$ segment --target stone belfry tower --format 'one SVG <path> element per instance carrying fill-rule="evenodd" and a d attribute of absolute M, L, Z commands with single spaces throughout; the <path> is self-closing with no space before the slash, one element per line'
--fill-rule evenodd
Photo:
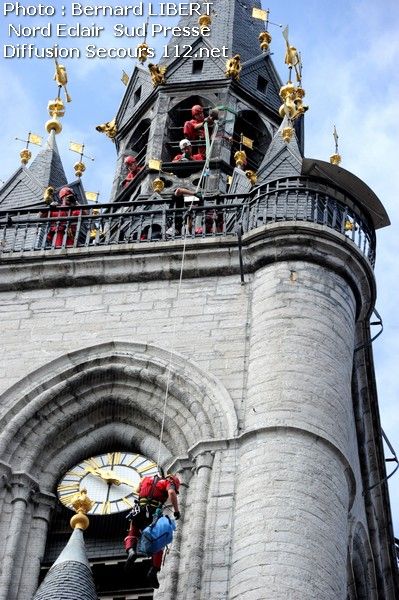
<path fill-rule="evenodd" d="M 154 86 L 146 66 L 135 68 L 111 132 L 117 148 L 117 166 L 111 202 L 100 211 L 85 206 L 79 214 L 35 217 L 30 207 L 40 205 L 43 187 L 64 185 L 66 181 L 54 139 L 31 173 L 23 168 L 0 189 L 1 295 L 0 465 L 2 486 L 0 493 L 0 600 L 53 600 L 52 591 L 79 585 L 81 599 L 154 598 L 165 600 L 346 600 L 373 599 L 395 600 L 398 596 L 397 573 L 370 339 L 370 319 L 375 301 L 376 230 L 390 224 L 381 202 L 364 182 L 341 167 L 337 154 L 331 163 L 303 156 L 301 94 L 296 84 L 280 82 L 266 47 L 258 48 L 264 25 L 250 14 L 260 3 L 220 0 L 211 16 L 211 37 L 184 39 L 194 50 L 190 57 L 173 56 L 182 39 L 172 39 L 162 62 L 164 81 Z M 124 570 L 123 536 L 135 478 L 160 466 L 178 473 L 183 483 L 180 498 L 182 517 L 160 577 L 160 588 L 153 593 L 146 582 L 146 561 L 138 561 L 129 575 Z M 206 160 L 173 162 L 192 104 L 218 110 L 218 125 L 212 149 Z M 85 488 L 92 504 L 88 531 L 69 533 L 71 496 Z M 227 60 L 200 50 L 225 46 L 230 57 L 240 54 L 240 78 L 225 74 Z M 123 186 L 125 156 L 134 156 L 141 168 L 129 185 Z M 184 204 L 178 186 L 199 192 L 198 201 Z M 44 164 L 46 177 L 34 187 L 35 168 Z M 21 202 L 20 187 L 30 190 L 29 207 Z M 63 235 L 52 239 L 50 227 L 61 228 Z M 195 16 L 182 20 L 181 25 L 197 24 Z M 160 169 L 152 169 L 150 159 L 163 162 Z"/>

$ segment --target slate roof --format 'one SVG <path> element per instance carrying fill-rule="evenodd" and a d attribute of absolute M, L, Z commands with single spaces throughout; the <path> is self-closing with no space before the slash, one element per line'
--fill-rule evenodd
<path fill-rule="evenodd" d="M 67 184 L 67 181 L 59 153 L 54 132 L 53 130 L 45 144 L 44 149 L 39 152 L 29 167 L 23 166 L 19 167 L 0 189 L 0 209 L 20 208 L 43 204 L 43 191 L 50 185 L 57 188 Z"/>
<path fill-rule="evenodd" d="M 210 46 L 217 48 L 221 48 L 227 45 L 229 56 L 239 53 L 243 62 L 253 57 L 254 48 L 259 48 L 258 36 L 260 32 L 264 30 L 264 22 L 252 18 L 252 8 L 261 8 L 261 2 L 257 0 L 217 0 L 213 5 L 214 12 L 210 15 L 212 20 L 210 36 L 205 38 Z M 179 36 L 173 36 L 169 42 L 169 46 L 185 44 L 192 44 L 199 37 L 189 36 L 185 37 Z M 194 14 L 190 16 L 185 16 L 180 19 L 178 27 L 193 27 L 198 26 L 198 15 Z M 174 56 L 173 51 L 169 55 Z M 166 58 L 164 62 L 169 62 Z M 202 13 L 205 14 L 205 8 Z"/>
<path fill-rule="evenodd" d="M 32 600 L 97 600 L 98 598 L 90 566 L 86 554 L 83 536 L 83 532 L 79 529 L 75 529 L 72 534 L 65 548 L 51 568 Z"/>

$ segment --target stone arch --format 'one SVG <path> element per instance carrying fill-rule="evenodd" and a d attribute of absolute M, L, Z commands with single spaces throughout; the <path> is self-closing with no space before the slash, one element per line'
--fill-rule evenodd
<path fill-rule="evenodd" d="M 227 391 L 220 382 L 181 356 L 163 349 L 139 343 L 112 342 L 82 349 L 61 357 L 30 374 L 2 395 L 1 404 L 10 407 L 0 420 L 0 448 L 5 461 L 15 470 L 26 472 L 50 493 L 55 466 L 68 466 L 81 457 L 106 446 L 110 447 L 112 441 L 127 448 L 134 446 L 156 460 L 166 390 L 168 386 L 161 460 L 164 464 L 179 456 L 186 456 L 188 449 L 200 440 L 218 439 L 233 436 L 236 429 L 236 416 L 233 403 Z"/>
<path fill-rule="evenodd" d="M 359 600 L 376 600 L 378 596 L 376 577 L 373 557 L 369 539 L 365 527 L 358 521 L 353 527 L 351 535 L 349 539 L 349 554 L 348 569 L 349 573 L 348 582 L 348 597 L 350 600 L 354 599 Z"/>

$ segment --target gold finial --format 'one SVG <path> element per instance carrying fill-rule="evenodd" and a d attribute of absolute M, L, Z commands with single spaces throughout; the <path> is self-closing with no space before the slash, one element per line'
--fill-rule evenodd
<path fill-rule="evenodd" d="M 239 79 L 242 68 L 240 56 L 238 53 L 231 58 L 226 61 L 226 65 L 225 76 L 238 81 Z"/>
<path fill-rule="evenodd" d="M 94 503 L 91 501 L 87 495 L 87 489 L 82 489 L 75 495 L 75 500 L 71 503 L 77 514 L 72 517 L 70 521 L 70 524 L 73 529 L 78 529 L 85 530 L 89 525 L 89 520 L 86 514 L 92 507 Z"/>
<path fill-rule="evenodd" d="M 234 158 L 237 168 L 242 169 L 247 163 L 247 157 L 245 151 L 240 149 L 241 150 L 236 151 L 234 155 Z"/>
<path fill-rule="evenodd" d="M 83 174 L 86 169 L 86 167 L 84 163 L 80 161 L 74 164 L 75 176 L 78 178 L 82 177 Z"/>
<path fill-rule="evenodd" d="M 270 44 L 272 40 L 272 38 L 271 34 L 267 31 L 264 31 L 260 33 L 258 37 L 262 51 L 262 52 L 266 53 L 269 49 Z"/>
<path fill-rule="evenodd" d="M 154 87 L 156 87 L 160 85 L 165 85 L 166 82 L 165 75 L 167 68 L 166 66 L 162 66 L 155 64 L 149 63 L 148 67 L 151 75 L 151 79 Z"/>
<path fill-rule="evenodd" d="M 333 135 L 335 143 L 335 152 L 334 154 L 330 156 L 330 163 L 337 166 L 341 163 L 342 159 L 341 155 L 339 154 L 338 145 L 338 141 L 339 137 L 337 133 L 336 126 L 334 125 Z"/>
<path fill-rule="evenodd" d="M 26 148 L 20 151 L 21 164 L 26 165 L 29 161 L 31 159 L 32 153 Z"/>
<path fill-rule="evenodd" d="M 310 108 L 302 102 L 305 95 L 305 91 L 302 87 L 302 63 L 300 54 L 295 47 L 290 44 L 288 36 L 288 25 L 283 31 L 283 36 L 286 43 L 285 63 L 288 67 L 289 73 L 287 84 L 280 89 L 280 96 L 283 101 L 283 105 L 279 108 L 279 113 L 282 118 L 286 116 L 290 119 L 294 120 L 302 115 Z M 292 75 L 292 69 L 295 70 L 297 86 L 293 84 L 291 79 Z"/>
<path fill-rule="evenodd" d="M 209 28 L 212 22 L 212 20 L 209 14 L 202 14 L 204 15 L 200 15 L 198 19 L 198 23 L 200 27 L 200 30 L 201 34 L 203 33 L 204 29 Z"/>
<path fill-rule="evenodd" d="M 50 204 L 54 201 L 54 187 L 52 186 L 48 186 L 44 191 L 43 196 L 44 202 L 49 205 Z"/>
<path fill-rule="evenodd" d="M 55 134 L 59 134 L 62 130 L 62 125 L 59 118 L 64 116 L 65 112 L 64 102 L 58 97 L 48 102 L 48 109 L 51 119 L 46 122 L 45 127 L 49 134 L 54 129 Z"/>
<path fill-rule="evenodd" d="M 165 186 L 165 183 L 158 177 L 152 181 L 152 187 L 154 192 L 161 193 L 163 190 Z"/>
<path fill-rule="evenodd" d="M 26 165 L 30 160 L 32 155 L 29 149 L 29 144 L 32 144 L 40 146 L 42 145 L 42 137 L 35 134 L 28 132 L 27 140 L 23 140 L 19 138 L 14 138 L 17 140 L 26 143 L 26 147 L 20 151 L 21 164 Z"/>
<path fill-rule="evenodd" d="M 106 136 L 113 140 L 116 136 L 118 132 L 117 126 L 114 117 L 114 119 L 110 121 L 100 125 L 96 126 L 96 129 L 98 132 L 105 133 Z"/>
<path fill-rule="evenodd" d="M 288 127 L 283 128 L 282 133 L 283 140 L 287 143 L 289 143 L 291 140 L 294 134 L 294 129 L 290 126 L 286 126 Z"/>
<path fill-rule="evenodd" d="M 252 170 L 247 170 L 246 169 L 245 174 L 250 181 L 252 185 L 256 185 L 257 181 L 257 173 Z"/>
<path fill-rule="evenodd" d="M 59 87 L 59 91 L 58 96 L 60 95 L 61 88 L 64 88 L 67 103 L 71 102 L 71 98 L 67 90 L 66 86 L 68 79 L 67 72 L 65 66 L 59 64 L 55 57 L 55 64 L 56 68 L 54 76 L 54 79 Z"/>

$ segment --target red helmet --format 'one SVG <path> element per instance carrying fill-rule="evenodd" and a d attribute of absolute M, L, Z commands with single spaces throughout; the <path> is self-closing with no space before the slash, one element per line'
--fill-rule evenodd
<path fill-rule="evenodd" d="M 203 113 L 204 108 L 200 105 L 194 105 L 191 110 L 192 114 L 192 116 L 195 116 L 199 114 Z"/>
<path fill-rule="evenodd" d="M 68 187 L 64 187 L 60 189 L 58 193 L 60 199 L 62 199 L 65 197 L 74 195 L 74 193 L 72 189 Z"/>
<path fill-rule="evenodd" d="M 124 164 L 127 165 L 131 165 L 136 163 L 137 161 L 135 157 L 131 156 L 127 156 L 124 160 Z"/>
<path fill-rule="evenodd" d="M 178 493 L 180 485 L 180 481 L 178 477 L 177 476 L 172 474 L 168 474 L 165 478 L 169 480 L 174 484 L 176 493 Z"/>

